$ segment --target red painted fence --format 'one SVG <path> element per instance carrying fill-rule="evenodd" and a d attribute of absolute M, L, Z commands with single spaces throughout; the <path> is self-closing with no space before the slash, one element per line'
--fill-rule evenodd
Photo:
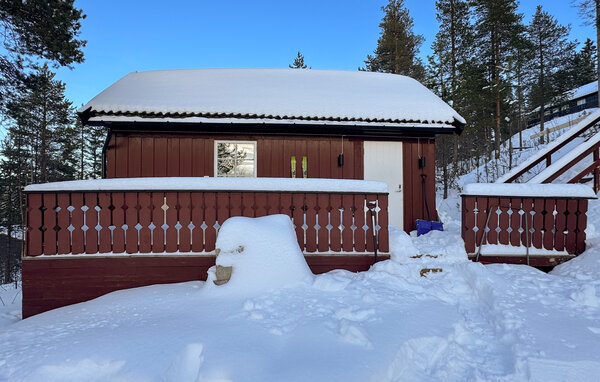
<path fill-rule="evenodd" d="M 487 196 L 462 195 L 462 235 L 467 253 L 474 254 L 480 245 L 491 244 L 501 244 L 515 246 L 527 246 L 539 249 L 565 251 L 571 254 L 581 254 L 585 249 L 585 231 L 587 220 L 586 214 L 588 206 L 588 200 L 584 198 L 556 198 L 503 196 L 505 197 Z M 526 236 L 529 229 L 529 237 Z"/>
<path fill-rule="evenodd" d="M 378 239 L 378 250 L 384 253 L 389 251 L 388 223 L 388 195 L 379 193 L 328 193 L 274 192 L 209 192 L 205 191 L 131 192 L 93 192 L 46 191 L 27 193 L 27 256 L 66 254 L 129 253 L 209 253 L 214 251 L 216 238 L 220 225 L 228 218 L 234 216 L 258 217 L 273 214 L 286 214 L 292 218 L 300 247 L 306 253 L 332 252 L 357 253 L 374 252 L 371 212 L 366 207 L 368 202 L 376 202 L 375 223 Z"/>

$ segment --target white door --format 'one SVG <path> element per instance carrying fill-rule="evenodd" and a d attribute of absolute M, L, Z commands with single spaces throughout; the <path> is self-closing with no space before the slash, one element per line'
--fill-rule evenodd
<path fill-rule="evenodd" d="M 388 209 L 389 213 L 389 224 L 403 230 L 403 214 L 402 171 L 402 142 L 374 141 L 364 141 L 364 180 L 372 180 L 383 181 L 388 184 L 389 198 L 389 205 Z"/>

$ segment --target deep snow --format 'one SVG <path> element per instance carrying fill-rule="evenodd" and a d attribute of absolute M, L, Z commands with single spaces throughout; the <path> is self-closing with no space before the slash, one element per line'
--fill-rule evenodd
<path fill-rule="evenodd" d="M 242 283 L 226 293 L 213 293 L 220 287 L 199 282 L 152 286 L 115 292 L 88 302 L 58 309 L 9 325 L 0 331 L 0 381 L 415 381 L 594 381 L 600 373 L 600 280 L 599 201 L 591 201 L 590 249 L 583 255 L 547 274 L 527 266 L 478 264 L 468 261 L 460 240 L 457 203 L 447 200 L 439 206 L 447 231 L 412 237 L 399 230 L 392 230 L 392 259 L 376 264 L 368 272 L 354 273 L 340 270 L 299 280 L 291 286 L 271 285 L 271 289 L 247 291 Z M 421 274 L 424 268 L 440 268 L 442 272 Z M 291 250 L 282 244 L 280 251 Z M 256 271 L 256 279 L 265 275 Z"/>

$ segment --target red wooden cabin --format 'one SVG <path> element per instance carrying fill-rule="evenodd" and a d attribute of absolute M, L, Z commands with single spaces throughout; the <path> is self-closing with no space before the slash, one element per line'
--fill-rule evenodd
<path fill-rule="evenodd" d="M 427 218 L 424 195 L 435 217 L 435 135 L 459 133 L 465 125 L 461 116 L 419 83 L 407 77 L 380 73 L 277 69 L 207 69 L 130 73 L 98 95 L 79 111 L 83 124 L 105 126 L 108 132 L 104 150 L 104 179 L 28 186 L 27 249 L 23 262 L 23 317 L 92 298 L 114 290 L 159 283 L 206 279 L 206 269 L 215 263 L 214 244 L 219 225 L 228 217 L 285 213 L 293 219 L 299 242 L 314 273 L 340 268 L 356 271 L 367 269 L 373 261 L 375 248 L 383 259 L 389 250 L 387 224 L 413 231 L 416 219 Z"/>

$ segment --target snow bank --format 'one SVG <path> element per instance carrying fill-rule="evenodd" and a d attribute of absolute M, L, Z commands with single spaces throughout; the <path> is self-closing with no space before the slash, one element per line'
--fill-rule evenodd
<path fill-rule="evenodd" d="M 172 70 L 137 72 L 128 74 L 95 97 L 78 111 L 89 110 L 101 114 L 133 114 L 144 115 L 137 118 L 170 116 L 183 117 L 207 117 L 213 120 L 223 118 L 279 120 L 277 119 L 329 121 L 363 121 L 373 123 L 400 122 L 410 125 L 414 123 L 445 123 L 447 128 L 454 129 L 453 122 L 465 123 L 464 119 L 441 99 L 414 79 L 399 75 L 354 71 L 271 69 L 197 69 L 193 70 Z"/>
<path fill-rule="evenodd" d="M 579 198 L 596 199 L 596 195 L 589 186 L 578 184 L 542 184 L 520 183 L 508 183 L 504 184 L 494 183 L 474 183 L 465 185 L 462 195 L 478 196 L 535 197 Z"/>
<path fill-rule="evenodd" d="M 231 217 L 225 221 L 219 231 L 216 244 L 218 255 L 216 261 L 216 266 L 232 267 L 231 279 L 225 284 L 217 287 L 235 293 L 244 294 L 279 288 L 300 282 L 311 280 L 312 274 L 299 247 L 291 219 L 286 215 L 271 215 L 259 218 Z M 216 280 L 215 267 L 209 269 L 209 281 L 207 285 L 211 290 L 215 287 L 212 281 Z"/>
<path fill-rule="evenodd" d="M 252 191 L 257 192 L 261 191 L 312 192 L 347 192 L 388 193 L 387 183 L 378 181 L 338 179 L 298 178 L 250 178 L 184 177 L 147 177 L 145 178 L 122 178 L 83 180 L 56 182 L 30 185 L 25 187 L 25 191 L 30 192 L 59 191 L 165 191 L 169 190 L 180 191 L 193 191 L 197 190 L 210 191 Z"/>

